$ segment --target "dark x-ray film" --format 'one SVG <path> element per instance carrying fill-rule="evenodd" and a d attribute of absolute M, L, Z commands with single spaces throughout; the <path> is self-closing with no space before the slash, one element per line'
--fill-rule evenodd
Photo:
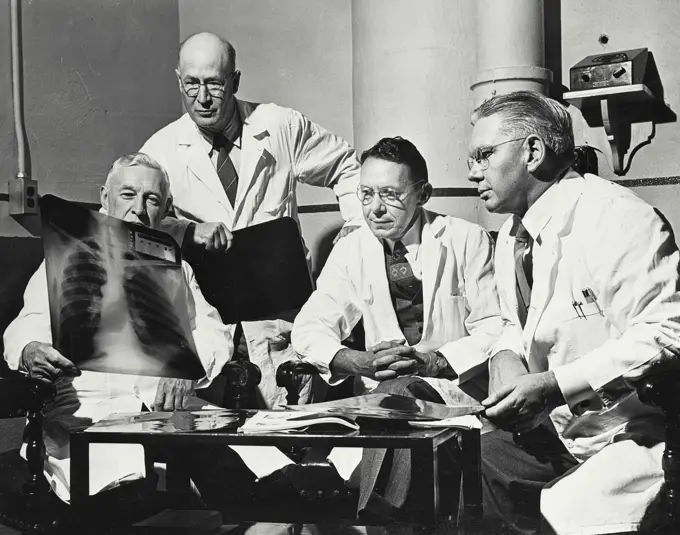
<path fill-rule="evenodd" d="M 162 232 L 101 214 L 67 201 L 48 195 L 40 199 L 53 345 L 81 370 L 175 378 L 199 379 L 206 373 L 197 354 L 191 331 L 188 304 L 191 298 L 183 272 L 179 247 L 171 237 Z"/>

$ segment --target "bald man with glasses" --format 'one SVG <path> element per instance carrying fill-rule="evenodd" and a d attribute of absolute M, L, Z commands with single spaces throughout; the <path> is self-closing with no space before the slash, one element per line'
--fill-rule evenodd
<path fill-rule="evenodd" d="M 485 397 L 478 378 L 484 375 L 489 349 L 501 330 L 492 259 L 493 247 L 488 233 L 479 226 L 460 219 L 434 213 L 422 208 L 432 194 L 425 160 L 414 145 L 407 140 L 398 137 L 383 139 L 363 153 L 360 185 L 357 191 L 367 224 L 338 242 L 334 248 L 317 282 L 317 288 L 296 318 L 291 340 L 296 352 L 319 369 L 321 375 L 331 386 L 353 378 L 355 395 L 371 392 L 392 393 L 447 404 L 469 403 Z M 365 349 L 355 351 L 342 343 L 362 319 L 365 332 Z M 388 485 L 394 492 L 381 493 L 391 507 L 405 507 L 408 485 Z M 348 480 L 357 462 L 345 462 L 331 456 L 341 476 Z M 362 490 L 359 508 L 365 507 L 369 498 Z M 364 467 L 375 471 L 374 463 L 364 462 Z"/>
<path fill-rule="evenodd" d="M 355 196 L 360 166 L 349 144 L 295 110 L 268 103 L 252 103 L 237 98 L 242 73 L 236 68 L 236 53 L 232 44 L 216 34 L 203 32 L 190 36 L 181 45 L 176 73 L 178 86 L 186 113 L 154 134 L 140 150 L 156 159 L 168 172 L 177 218 L 165 218 L 162 228 L 190 251 L 212 250 L 221 251 L 228 249 L 232 240 L 232 231 L 284 217 L 298 218 L 297 183 L 333 188 L 345 223 L 338 236 L 344 236 L 362 223 L 360 205 Z M 291 317 L 232 325 L 232 332 L 237 350 L 262 368 L 262 381 L 259 385 L 261 404 L 270 408 L 286 402 L 286 391 L 275 384 L 276 367 L 281 363 L 295 358 L 290 345 Z M 301 403 L 310 398 L 309 382 L 300 391 Z"/>

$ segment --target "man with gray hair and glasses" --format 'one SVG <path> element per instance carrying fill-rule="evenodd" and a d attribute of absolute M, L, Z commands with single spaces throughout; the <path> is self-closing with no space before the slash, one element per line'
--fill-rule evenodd
<path fill-rule="evenodd" d="M 343 140 L 311 121 L 298 111 L 270 103 L 262 104 L 247 102 L 236 98 L 242 74 L 236 68 L 236 55 L 233 45 L 217 35 L 203 32 L 192 35 L 181 44 L 176 72 L 179 90 L 187 113 L 153 135 L 140 150 L 157 159 L 168 171 L 177 219 L 165 220 L 163 230 L 171 233 L 180 244 L 213 250 L 227 250 L 232 239 L 231 231 L 286 216 L 298 218 L 297 182 L 332 188 L 339 201 L 341 213 L 346 223 L 338 236 L 345 235 L 362 222 L 360 206 L 354 193 L 358 184 L 359 165 L 352 148 Z M 262 381 L 259 387 L 264 404 L 270 407 L 285 402 L 285 391 L 276 387 L 275 376 L 277 364 L 295 357 L 289 344 L 291 317 L 266 321 L 248 322 L 231 327 L 237 348 L 242 337 L 241 351 L 262 369 Z M 301 403 L 310 396 L 307 389 L 301 393 Z"/>
<path fill-rule="evenodd" d="M 114 413 L 148 410 L 165 411 L 184 410 L 190 407 L 198 408 L 204 404 L 193 395 L 195 387 L 207 387 L 232 355 L 233 347 L 229 329 L 222 322 L 217 310 L 204 299 L 189 264 L 182 262 L 182 268 L 188 289 L 188 314 L 196 350 L 205 370 L 205 376 L 198 381 L 79 370 L 77 366 L 53 347 L 46 269 L 44 261 L 29 282 L 24 294 L 24 307 L 4 333 L 4 356 L 10 368 L 24 371 L 33 378 L 56 385 L 56 397 L 45 407 L 43 424 L 46 454 L 44 469 L 47 480 L 57 496 L 68 502 L 70 498 L 70 452 L 69 431 L 84 428 Z M 172 204 L 167 175 L 157 162 L 145 154 L 133 153 L 117 159 L 109 172 L 100 196 L 103 213 L 115 218 L 157 229 Z M 125 482 L 144 478 L 146 471 L 143 447 L 132 444 L 95 444 L 90 447 L 91 478 L 89 491 L 93 494 L 119 487 Z M 88 310 L 101 311 L 101 304 L 96 295 L 107 282 L 107 273 L 98 260 L 80 269 L 86 275 L 72 277 L 80 293 L 89 292 Z M 94 246 L 90 252 L 97 259 Z"/>
<path fill-rule="evenodd" d="M 601 534 L 636 530 L 648 504 L 658 493 L 663 477 L 661 462 L 664 445 L 664 430 L 661 412 L 639 402 L 634 385 L 651 371 L 677 365 L 680 342 L 679 254 L 670 226 L 658 212 L 627 189 L 591 174 L 581 175 L 571 168 L 574 158 L 574 140 L 571 116 L 561 104 L 534 92 L 517 92 L 488 99 L 474 112 L 469 154 L 469 180 L 476 184 L 482 200 L 489 212 L 511 214 L 499 232 L 495 256 L 496 276 L 504 333 L 493 348 L 489 366 L 489 397 L 483 401 L 488 419 L 501 429 L 482 435 L 482 469 L 485 515 L 522 533 L 535 533 L 548 526 L 559 534 Z"/>

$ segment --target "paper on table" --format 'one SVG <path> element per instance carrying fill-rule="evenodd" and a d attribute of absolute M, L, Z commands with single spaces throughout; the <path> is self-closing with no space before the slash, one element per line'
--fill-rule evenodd
<path fill-rule="evenodd" d="M 433 420 L 427 421 L 425 420 L 409 421 L 409 424 L 414 427 L 437 428 L 456 428 L 469 430 L 474 429 L 482 429 L 482 424 L 478 417 L 473 415 L 467 415 L 437 420 Z"/>

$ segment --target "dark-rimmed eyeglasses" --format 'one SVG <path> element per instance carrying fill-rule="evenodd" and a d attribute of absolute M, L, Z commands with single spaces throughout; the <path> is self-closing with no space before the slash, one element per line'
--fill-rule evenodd
<path fill-rule="evenodd" d="M 479 170 L 483 171 L 487 170 L 489 166 L 489 162 L 488 160 L 498 147 L 503 145 L 509 143 L 526 139 L 526 135 L 525 137 L 516 138 L 504 141 L 495 145 L 478 149 L 467 159 L 467 163 L 469 170 L 472 170 L 475 164 L 479 166 Z"/>
<path fill-rule="evenodd" d="M 422 189 L 420 186 L 426 182 L 424 180 L 411 185 L 410 188 L 413 188 L 409 191 L 400 191 L 390 187 L 379 188 L 377 191 L 369 187 L 360 185 L 357 189 L 357 196 L 363 206 L 367 206 L 372 203 L 376 193 L 385 204 L 394 206 L 403 203 L 406 197 L 411 194 Z"/>
<path fill-rule="evenodd" d="M 229 74 L 224 82 L 210 81 L 207 82 L 191 81 L 186 82 L 180 79 L 180 83 L 184 92 L 188 97 L 193 98 L 198 97 L 201 87 L 204 86 L 209 94 L 213 97 L 222 98 L 224 95 L 226 87 L 230 80 L 238 71 L 234 71 Z"/>

